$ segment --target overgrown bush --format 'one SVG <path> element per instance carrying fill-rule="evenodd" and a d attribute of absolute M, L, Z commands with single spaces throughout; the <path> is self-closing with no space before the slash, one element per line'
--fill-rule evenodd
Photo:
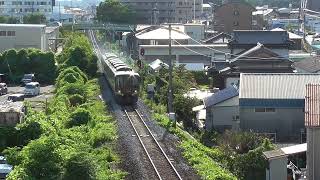
<path fill-rule="evenodd" d="M 51 52 L 43 52 L 37 49 L 22 49 L 18 51 L 13 49 L 3 52 L 0 56 L 0 72 L 4 74 L 8 75 L 8 80 L 14 83 L 19 83 L 24 74 L 28 74 L 33 73 L 35 74 L 37 80 L 41 83 L 48 84 L 53 82 L 56 77 L 56 73 L 57 67 L 56 69 L 54 54 Z"/>
<path fill-rule="evenodd" d="M 70 127 L 68 128 L 75 126 L 86 125 L 88 122 L 92 120 L 92 117 L 91 113 L 87 110 L 82 108 L 78 108 L 72 113 L 71 113 L 69 121 L 67 123 L 67 127 Z"/>

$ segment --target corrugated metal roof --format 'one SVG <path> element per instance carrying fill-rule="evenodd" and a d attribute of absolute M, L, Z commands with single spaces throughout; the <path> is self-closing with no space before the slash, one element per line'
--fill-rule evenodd
<path fill-rule="evenodd" d="M 305 108 L 305 126 L 308 127 L 319 127 L 320 125 L 320 85 L 318 84 L 309 84 L 307 85 L 306 86 Z"/>
<path fill-rule="evenodd" d="M 227 88 L 217 92 L 210 96 L 204 99 L 204 103 L 205 107 L 209 107 L 217 104 L 224 101 L 229 99 L 231 98 L 239 95 L 238 91 L 239 90 L 233 87 L 229 87 Z"/>
<path fill-rule="evenodd" d="M 240 78 L 240 89 L 239 98 L 242 99 L 305 99 L 305 86 L 311 83 L 316 84 L 320 84 L 320 74 L 315 74 L 293 73 L 241 73 Z"/>
<path fill-rule="evenodd" d="M 281 148 L 282 151 L 287 155 L 291 155 L 303 152 L 306 152 L 307 150 L 307 143 L 302 143 L 304 144 L 300 144 L 287 147 Z"/>

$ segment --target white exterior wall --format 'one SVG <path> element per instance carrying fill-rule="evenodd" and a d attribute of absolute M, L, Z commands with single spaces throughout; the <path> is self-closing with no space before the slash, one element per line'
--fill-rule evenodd
<path fill-rule="evenodd" d="M 239 122 L 237 118 L 238 116 L 239 118 L 239 96 L 237 96 L 220 103 L 206 109 L 207 113 L 207 118 L 205 123 L 206 125 L 206 130 L 216 129 L 221 130 L 225 129 L 223 128 L 225 127 L 229 127 L 233 130 L 238 130 L 239 128 Z"/>
<path fill-rule="evenodd" d="M 203 24 L 185 24 L 184 27 L 185 34 L 189 35 L 192 38 L 192 39 L 190 39 L 189 38 L 188 44 L 200 44 L 194 41 L 194 40 L 199 41 L 204 39 L 205 29 L 205 25 Z M 191 40 L 193 39 L 195 39 L 193 40 Z"/>
<path fill-rule="evenodd" d="M 36 48 L 45 51 L 48 49 L 48 44 L 45 32 L 45 26 L 43 25 L 17 25 L 13 24 L 12 26 L 10 25 L 5 25 L 5 26 L 0 24 L 0 31 L 13 31 L 15 32 L 15 36 L 0 36 L 0 52 L 10 49 L 32 48 Z"/>
<path fill-rule="evenodd" d="M 172 59 L 176 62 L 174 63 L 184 64 L 188 65 L 189 70 L 194 70 L 196 71 L 201 69 L 199 67 L 207 66 L 210 65 L 214 58 L 212 57 L 214 56 L 216 61 L 226 62 L 224 53 L 216 53 L 212 50 L 204 46 L 188 46 L 187 45 L 188 49 L 184 48 L 187 46 L 178 46 L 172 45 Z M 145 51 L 144 57 L 139 54 L 139 58 L 147 63 L 150 63 L 157 59 L 164 61 L 165 63 L 169 63 L 168 59 L 168 54 L 169 50 L 167 45 L 139 45 L 139 53 L 142 47 Z M 226 45 L 220 45 L 213 47 L 210 48 L 216 49 L 220 51 L 227 52 L 231 52 Z"/>
<path fill-rule="evenodd" d="M 287 180 L 287 157 L 285 156 L 269 160 L 269 169 L 266 169 L 266 180 Z"/>
<path fill-rule="evenodd" d="M 27 14 L 33 13 L 37 13 L 48 14 L 52 12 L 52 0 L 0 0 L 0 15 L 12 16 L 21 17 Z"/>

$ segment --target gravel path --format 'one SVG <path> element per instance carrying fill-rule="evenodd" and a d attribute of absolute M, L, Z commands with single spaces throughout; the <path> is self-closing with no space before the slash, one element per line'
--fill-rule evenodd
<path fill-rule="evenodd" d="M 99 79 L 102 91 L 102 96 L 103 100 L 108 104 L 109 109 L 117 120 L 118 132 L 118 137 L 117 149 L 122 160 L 120 164 L 120 168 L 129 173 L 126 179 L 133 179 L 137 180 L 142 179 L 157 179 L 153 170 L 138 140 L 134 135 L 134 133 L 129 121 L 125 116 L 121 106 L 116 103 L 110 90 L 105 78 L 102 77 Z M 149 110 L 140 100 L 137 104 L 138 111 L 143 114 L 144 119 L 151 130 L 170 159 L 172 159 L 172 162 L 183 179 L 189 179 L 196 180 L 200 178 L 190 166 L 186 162 L 182 157 L 181 153 L 177 146 L 179 143 L 179 139 L 175 136 L 169 133 L 163 128 L 159 126 L 152 120 L 150 115 Z"/>

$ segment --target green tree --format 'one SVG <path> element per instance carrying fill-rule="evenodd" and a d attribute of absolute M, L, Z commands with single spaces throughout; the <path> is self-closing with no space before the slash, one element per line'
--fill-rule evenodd
<path fill-rule="evenodd" d="M 7 23 L 8 19 L 8 18 L 4 16 L 0 16 L 0 23 Z"/>
<path fill-rule="evenodd" d="M 7 22 L 9 24 L 16 24 L 20 23 L 20 20 L 18 18 L 14 17 L 8 17 Z"/>
<path fill-rule="evenodd" d="M 26 24 L 44 24 L 46 23 L 46 19 L 45 15 L 36 13 L 32 13 L 32 14 L 27 15 L 23 17 L 23 23 Z"/>
<path fill-rule="evenodd" d="M 97 8 L 97 13 L 96 17 L 98 21 L 102 22 L 121 23 L 129 23 L 133 24 L 135 19 L 135 13 L 128 7 L 122 4 L 117 0 L 105 0 L 105 2 L 101 2 Z"/>
<path fill-rule="evenodd" d="M 96 179 L 96 171 L 93 163 L 94 161 L 88 153 L 87 153 L 81 152 L 83 153 L 78 153 L 74 154 L 67 160 L 65 168 L 66 169 L 65 171 L 62 179 L 65 180 L 91 180 Z"/>
<path fill-rule="evenodd" d="M 11 174 L 10 172 L 9 178 L 16 174 L 26 176 L 30 179 L 59 179 L 62 173 L 62 158 L 56 150 L 57 147 L 60 143 L 57 137 L 53 136 L 44 136 L 39 139 L 30 142 L 27 147 L 23 148 L 18 155 L 22 157 L 22 161 L 20 165 L 17 165 L 21 168 L 15 168 Z M 17 171 L 23 171 L 18 173 Z"/>
<path fill-rule="evenodd" d="M 92 120 L 92 116 L 90 112 L 88 110 L 81 108 L 79 108 L 75 110 L 70 116 L 70 118 L 68 122 L 67 123 L 67 127 L 70 127 L 84 125 L 88 123 L 88 122 Z"/>

